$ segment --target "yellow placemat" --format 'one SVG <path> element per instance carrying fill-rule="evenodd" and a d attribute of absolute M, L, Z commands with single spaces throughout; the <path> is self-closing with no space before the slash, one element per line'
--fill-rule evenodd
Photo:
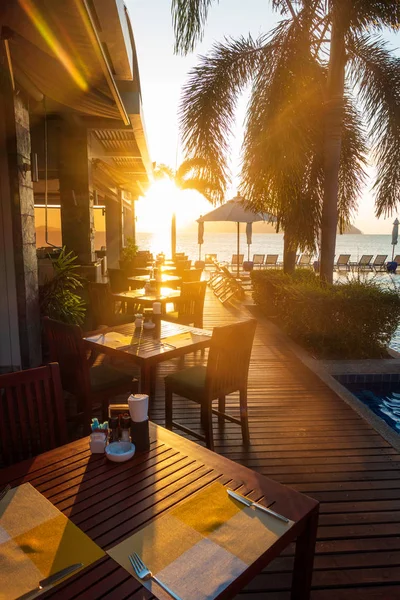
<path fill-rule="evenodd" d="M 154 521 L 124 541 L 108 551 L 108 554 L 135 577 L 128 555 L 137 552 L 147 567 L 184 600 L 212 600 L 235 579 L 293 525 L 292 520 L 287 524 L 259 510 L 249 508 L 228 496 L 226 488 L 218 483 L 214 483 L 177 507 Z M 166 600 L 171 598 L 155 583 L 147 581 L 143 584 L 157 597 Z"/>
<path fill-rule="evenodd" d="M 38 586 L 40 580 L 72 564 L 83 563 L 84 567 L 104 556 L 104 551 L 99 547 L 28 482 L 9 491 L 0 503 L 0 600 L 13 600 Z"/>

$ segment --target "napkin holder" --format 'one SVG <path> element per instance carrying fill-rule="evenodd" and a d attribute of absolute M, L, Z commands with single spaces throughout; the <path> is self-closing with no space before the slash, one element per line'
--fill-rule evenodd
<path fill-rule="evenodd" d="M 135 446 L 137 452 L 144 452 L 149 450 L 150 446 L 148 411 L 148 405 L 149 399 L 147 395 L 143 394 L 132 394 L 128 400 L 129 410 L 131 418 L 131 439 Z"/>
<path fill-rule="evenodd" d="M 130 429 L 132 443 L 134 443 L 137 452 L 147 452 L 150 448 L 149 423 L 149 419 L 144 420 L 146 421 L 136 422 L 132 421 L 131 424 L 131 431 Z"/>

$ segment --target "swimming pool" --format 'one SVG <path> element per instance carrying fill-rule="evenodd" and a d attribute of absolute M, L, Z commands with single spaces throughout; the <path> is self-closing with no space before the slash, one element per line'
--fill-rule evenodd
<path fill-rule="evenodd" d="M 350 391 L 365 405 L 374 413 L 388 424 L 396 433 L 400 435 L 400 382 L 388 382 L 374 383 L 370 382 L 356 383 L 344 383 L 345 387 Z"/>

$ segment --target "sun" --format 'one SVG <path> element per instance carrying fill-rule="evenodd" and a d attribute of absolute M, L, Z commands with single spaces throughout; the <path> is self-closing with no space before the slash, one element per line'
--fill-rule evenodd
<path fill-rule="evenodd" d="M 175 213 L 178 233 L 188 225 L 192 224 L 203 214 L 211 209 L 210 203 L 200 194 L 193 190 L 181 190 L 169 179 L 165 178 L 154 182 L 144 197 L 140 198 L 135 204 L 137 220 L 137 231 L 152 234 L 152 251 L 163 251 L 167 253 L 170 249 L 171 218 Z"/>

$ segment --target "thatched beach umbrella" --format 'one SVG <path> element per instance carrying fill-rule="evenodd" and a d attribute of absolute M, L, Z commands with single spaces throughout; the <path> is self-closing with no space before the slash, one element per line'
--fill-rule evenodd
<path fill-rule="evenodd" d="M 240 223 L 244 223 L 251 224 L 252 222 L 261 221 L 273 222 L 277 219 L 272 215 L 268 213 L 255 212 L 245 207 L 247 206 L 244 198 L 238 196 L 225 203 L 198 219 L 198 222 L 213 221 L 229 221 L 237 223 L 237 255 L 239 255 L 240 243 Z M 239 261 L 237 261 L 237 277 L 239 274 Z"/>

